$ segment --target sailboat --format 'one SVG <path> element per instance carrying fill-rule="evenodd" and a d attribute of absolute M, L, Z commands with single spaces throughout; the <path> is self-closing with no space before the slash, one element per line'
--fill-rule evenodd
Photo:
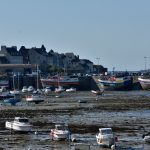
<path fill-rule="evenodd" d="M 15 87 L 15 76 L 17 75 L 13 74 L 13 90 L 10 91 L 11 94 L 20 94 L 19 87 L 19 73 L 18 76 L 18 91 Z"/>
<path fill-rule="evenodd" d="M 37 66 L 37 90 L 32 93 L 33 94 L 27 95 L 26 100 L 28 102 L 33 102 L 37 104 L 44 101 L 44 99 L 45 99 L 43 95 L 41 95 L 41 92 L 39 88 L 39 81 L 38 83 L 39 79 L 38 81 L 39 77 L 38 72 L 39 72 L 38 65 Z"/>
<path fill-rule="evenodd" d="M 60 80 L 58 75 L 58 81 L 57 80 L 58 84 L 58 88 L 55 88 L 55 93 L 59 94 L 63 92 L 64 91 L 66 90 L 60 85 L 60 81 L 59 80 Z"/>

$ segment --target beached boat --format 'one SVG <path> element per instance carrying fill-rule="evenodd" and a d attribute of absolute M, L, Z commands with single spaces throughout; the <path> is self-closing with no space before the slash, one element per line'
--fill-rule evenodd
<path fill-rule="evenodd" d="M 0 87 L 3 87 L 1 86 L 5 87 L 9 87 L 9 81 L 6 79 L 0 79 Z"/>
<path fill-rule="evenodd" d="M 16 90 L 12 90 L 11 89 L 10 94 L 15 94 L 13 95 L 17 94 L 20 94 L 20 91 L 15 89 Z"/>
<path fill-rule="evenodd" d="M 28 90 L 27 86 L 23 86 L 22 91 L 24 93 L 28 92 Z"/>
<path fill-rule="evenodd" d="M 31 95 L 27 95 L 25 99 L 26 99 L 27 102 L 33 102 L 37 104 L 44 101 L 45 99 L 43 95 L 39 94 L 29 94 Z"/>
<path fill-rule="evenodd" d="M 55 93 L 59 93 L 58 94 L 63 92 L 64 91 L 66 90 L 61 86 L 57 87 L 59 88 L 55 88 Z"/>
<path fill-rule="evenodd" d="M 27 118 L 15 117 L 14 121 L 6 121 L 5 123 L 5 127 L 8 129 L 19 132 L 27 132 L 31 131 L 31 126 L 28 119 Z"/>
<path fill-rule="evenodd" d="M 104 91 L 105 90 L 91 90 L 92 94 L 97 96 L 102 95 L 103 95 Z"/>
<path fill-rule="evenodd" d="M 114 133 L 113 133 L 111 128 L 101 128 L 100 127 L 99 132 L 96 136 L 97 143 L 98 145 L 111 148 L 111 147 L 115 147 L 116 145 L 117 139 L 118 138 L 114 136 Z"/>
<path fill-rule="evenodd" d="M 14 95 L 13 95 L 9 93 L 3 93 L 1 94 L 0 95 L 0 100 L 2 100 L 10 98 L 14 98 Z"/>
<path fill-rule="evenodd" d="M 133 80 L 131 76 L 105 76 L 107 77 L 103 77 L 99 79 L 98 80 L 99 83 L 101 88 L 107 90 L 127 90 L 131 89 L 133 81 L 131 80 Z"/>
<path fill-rule="evenodd" d="M 70 87 L 72 88 L 66 89 L 66 92 L 76 92 L 76 88 Z"/>
<path fill-rule="evenodd" d="M 6 98 L 4 99 L 4 103 L 10 103 L 12 105 L 17 105 L 15 104 L 21 101 L 21 95 L 19 94 L 9 94 L 13 97 Z"/>
<path fill-rule="evenodd" d="M 144 137 L 144 141 L 148 143 L 150 143 L 150 135 L 148 135 Z"/>
<path fill-rule="evenodd" d="M 74 86 L 79 85 L 79 81 L 78 76 L 54 76 L 46 79 L 42 78 L 40 80 L 42 84 L 43 87 L 52 86 L 58 86 L 58 84 L 61 86 Z"/>
<path fill-rule="evenodd" d="M 150 89 L 150 78 L 139 77 L 138 80 L 139 81 L 141 86 L 143 90 L 147 90 Z"/>
<path fill-rule="evenodd" d="M 55 124 L 55 128 L 53 129 L 51 129 L 50 136 L 51 136 L 53 140 L 68 140 L 69 138 L 70 132 L 68 128 L 68 125 L 67 125 L 63 123 L 58 123 L 60 124 Z"/>
<path fill-rule="evenodd" d="M 42 91 L 44 94 L 48 94 L 51 93 L 52 89 L 51 91 L 51 87 L 44 87 L 46 88 L 42 89 Z"/>

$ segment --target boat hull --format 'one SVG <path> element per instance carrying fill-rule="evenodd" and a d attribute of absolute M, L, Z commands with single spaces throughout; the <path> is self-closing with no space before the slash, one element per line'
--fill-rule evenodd
<path fill-rule="evenodd" d="M 138 82 L 139 81 L 141 86 L 143 90 L 150 90 L 150 79 L 146 79 L 138 78 Z"/>
<path fill-rule="evenodd" d="M 26 97 L 26 101 L 29 102 L 39 103 L 44 101 L 44 97 L 43 96 L 35 95 L 33 96 L 28 96 Z"/>
<path fill-rule="evenodd" d="M 52 128 L 51 132 L 50 136 L 51 135 L 53 140 L 57 140 L 60 141 L 69 139 L 69 133 L 67 130 L 66 132 L 58 131 L 54 129 L 53 130 Z"/>
<path fill-rule="evenodd" d="M 62 77 L 58 78 L 58 76 L 56 80 L 55 78 L 53 79 L 54 78 L 44 79 L 40 79 L 43 87 L 52 86 L 53 86 L 57 87 L 58 85 L 61 86 L 75 86 L 79 85 L 79 79 L 76 77 L 77 78 L 73 77 L 75 78 L 71 78 L 67 76 L 68 77 Z"/>
<path fill-rule="evenodd" d="M 12 130 L 16 132 L 30 132 L 31 130 L 31 125 L 28 125 L 20 124 L 12 122 L 6 121 L 5 126 L 6 128 Z"/>
<path fill-rule="evenodd" d="M 115 81 L 101 80 L 100 79 L 98 80 L 101 88 L 105 90 L 128 90 L 132 89 L 132 82 L 133 84 L 132 79 L 128 78 L 126 79 L 122 79 Z"/>

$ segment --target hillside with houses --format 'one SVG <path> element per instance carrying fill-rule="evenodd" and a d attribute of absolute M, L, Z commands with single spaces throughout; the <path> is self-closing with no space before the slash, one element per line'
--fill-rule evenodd
<path fill-rule="evenodd" d="M 25 46 L 21 46 L 20 49 L 17 49 L 17 46 L 8 47 L 4 45 L 1 46 L 0 55 L 0 64 L 38 64 L 40 70 L 44 73 L 58 72 L 75 73 L 81 73 L 85 74 L 105 72 L 107 71 L 107 68 L 105 68 L 101 65 L 94 65 L 94 63 L 87 59 L 81 59 L 80 60 L 79 55 L 75 55 L 75 54 L 71 52 L 65 53 L 58 53 L 51 49 L 52 50 L 47 51 L 44 45 L 43 45 L 39 48 L 34 47 L 30 48 L 26 48 Z M 2 68 L 1 71 L 14 71 L 18 72 L 26 71 L 22 68 Z"/>

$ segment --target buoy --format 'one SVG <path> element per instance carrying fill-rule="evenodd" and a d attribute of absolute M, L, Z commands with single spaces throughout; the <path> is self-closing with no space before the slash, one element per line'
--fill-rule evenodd
<path fill-rule="evenodd" d="M 33 133 L 36 135 L 39 133 L 36 131 Z"/>

